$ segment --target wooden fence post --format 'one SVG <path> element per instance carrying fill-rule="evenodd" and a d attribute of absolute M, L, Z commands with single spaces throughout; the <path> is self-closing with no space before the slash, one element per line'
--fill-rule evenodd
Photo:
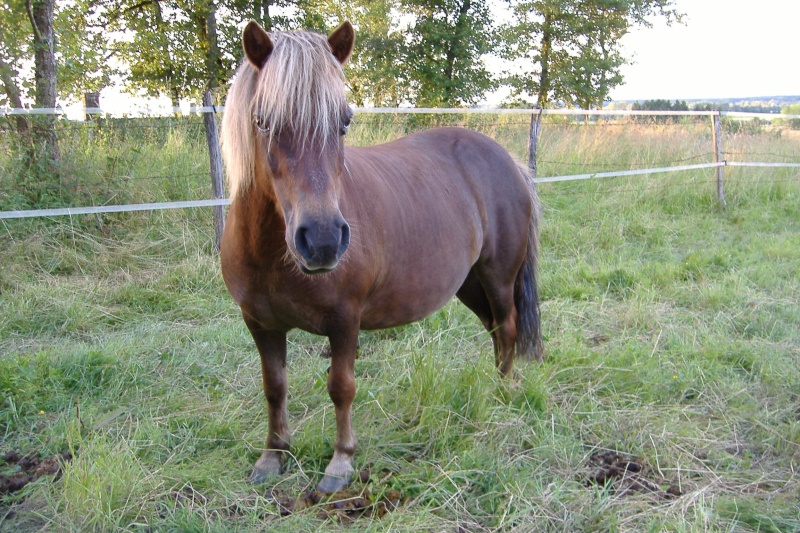
<path fill-rule="evenodd" d="M 100 106 L 100 92 L 85 92 L 84 95 L 84 109 L 99 108 Z M 85 121 L 88 122 L 96 120 L 99 127 L 101 123 L 101 116 L 85 112 Z"/>
<path fill-rule="evenodd" d="M 206 90 L 203 96 L 202 103 L 204 108 L 212 107 L 210 111 L 207 110 L 203 112 L 206 137 L 209 151 L 210 165 L 210 171 L 212 182 L 212 193 L 214 199 L 224 199 L 223 169 L 216 118 L 216 111 L 214 107 L 212 94 L 210 90 Z M 216 243 L 216 251 L 220 250 L 221 241 L 225 220 L 224 206 L 214 206 L 214 222 Z"/>
<path fill-rule="evenodd" d="M 722 154 L 722 140 L 721 113 L 718 111 L 712 115 L 712 138 L 714 146 L 714 159 L 715 163 L 725 163 Z M 724 165 L 720 165 L 715 168 L 716 174 L 716 185 L 718 201 L 721 207 L 726 207 L 726 201 L 724 195 Z"/>
<path fill-rule="evenodd" d="M 542 110 L 541 108 L 531 115 L 531 119 L 529 135 L 529 144 L 528 165 L 532 178 L 536 179 L 537 175 L 537 158 L 538 144 L 541 132 Z"/>

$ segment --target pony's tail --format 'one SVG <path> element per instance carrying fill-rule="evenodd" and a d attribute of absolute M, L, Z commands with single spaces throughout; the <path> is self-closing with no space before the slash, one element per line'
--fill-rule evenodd
<path fill-rule="evenodd" d="M 534 358 L 541 361 L 544 355 L 541 326 L 538 285 L 539 226 L 541 215 L 541 209 L 535 184 L 529 171 L 524 165 L 519 164 L 518 168 L 528 186 L 532 204 L 532 216 L 529 228 L 527 250 L 525 260 L 517 276 L 515 288 L 515 303 L 517 311 L 517 336 L 515 350 L 516 356 L 525 359 Z"/>

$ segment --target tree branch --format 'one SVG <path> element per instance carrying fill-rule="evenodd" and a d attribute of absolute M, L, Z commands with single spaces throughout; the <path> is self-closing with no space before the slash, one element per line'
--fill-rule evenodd
<path fill-rule="evenodd" d="M 28 17 L 31 24 L 34 35 L 34 42 L 41 42 L 42 38 L 41 34 L 36 23 L 33 13 L 32 5 L 31 0 L 26 0 L 25 4 Z"/>

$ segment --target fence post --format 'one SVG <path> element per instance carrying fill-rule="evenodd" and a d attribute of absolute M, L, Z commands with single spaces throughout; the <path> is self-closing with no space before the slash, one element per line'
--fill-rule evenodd
<path fill-rule="evenodd" d="M 216 110 L 213 103 L 213 98 L 210 90 L 206 90 L 203 96 L 202 103 L 204 108 L 212 107 L 212 111 L 205 110 L 203 114 L 207 142 L 209 151 L 210 167 L 210 171 L 212 183 L 212 193 L 214 199 L 224 199 L 223 171 L 216 117 Z M 213 206 L 214 214 L 215 239 L 216 251 L 220 250 L 221 241 L 225 220 L 224 206 Z"/>
<path fill-rule="evenodd" d="M 85 92 L 84 95 L 84 109 L 99 108 L 100 106 L 100 92 Z M 92 113 L 85 112 L 85 121 L 89 122 L 97 119 L 98 127 L 99 127 L 101 123 L 101 118 L 99 114 L 95 118 Z"/>
<path fill-rule="evenodd" d="M 714 159 L 715 163 L 724 163 L 722 156 L 722 140 L 721 113 L 718 111 L 712 115 L 712 138 L 714 146 Z M 720 165 L 715 168 L 716 174 L 716 185 L 718 201 L 721 207 L 726 207 L 726 201 L 724 195 L 724 165 Z"/>
<path fill-rule="evenodd" d="M 536 179 L 537 175 L 537 158 L 538 144 L 541 131 L 542 109 L 540 108 L 531 115 L 531 119 L 529 135 L 529 146 L 528 165 L 532 178 Z"/>

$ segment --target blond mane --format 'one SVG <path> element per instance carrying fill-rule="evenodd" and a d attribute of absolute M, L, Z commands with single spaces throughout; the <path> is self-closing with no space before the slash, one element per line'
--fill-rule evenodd
<path fill-rule="evenodd" d="M 226 100 L 221 130 L 222 148 L 232 199 L 248 191 L 253 181 L 257 130 L 255 124 L 256 115 L 261 118 L 270 138 L 277 132 L 288 129 L 299 134 L 299 139 L 315 138 L 324 139 L 333 132 L 337 132 L 346 102 L 343 69 L 332 53 L 327 40 L 323 35 L 307 32 L 277 32 L 269 34 L 275 48 L 260 71 L 245 60 L 236 73 Z"/>

